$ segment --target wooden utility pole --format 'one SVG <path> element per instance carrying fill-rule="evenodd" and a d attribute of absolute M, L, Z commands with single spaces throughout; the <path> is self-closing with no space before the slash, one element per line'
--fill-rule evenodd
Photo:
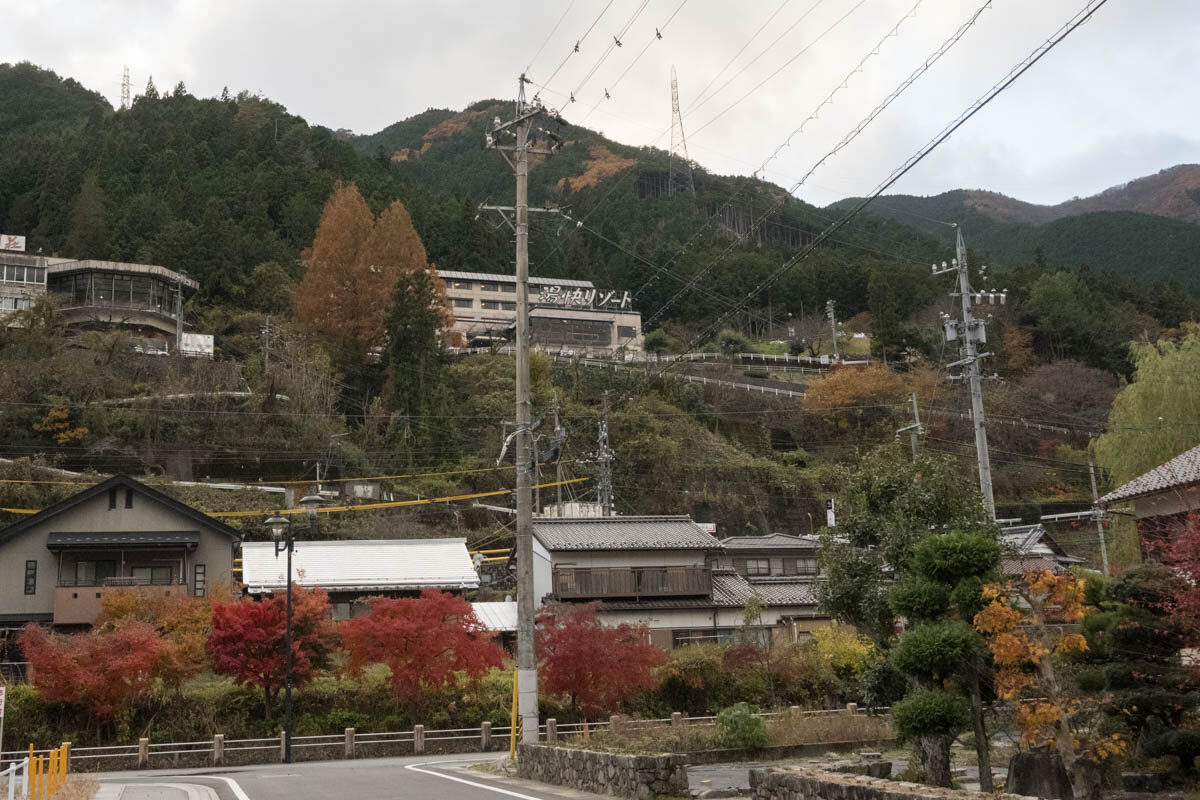
<path fill-rule="evenodd" d="M 532 505 L 533 444 L 531 426 L 529 295 L 528 217 L 529 213 L 528 194 L 529 154 L 551 155 L 562 143 L 557 137 L 535 126 L 536 121 L 548 113 L 538 102 L 527 104 L 525 98 L 526 77 L 521 74 L 514 118 L 504 123 L 497 118 L 486 138 L 486 147 L 500 151 L 515 171 L 516 181 L 513 227 L 516 241 L 516 432 L 516 540 L 518 617 L 517 662 L 518 710 L 522 727 L 522 741 L 533 744 L 538 741 L 539 725 L 537 669 L 534 645 L 535 602 L 533 582 Z M 549 141 L 549 146 L 538 147 L 539 132 Z"/>

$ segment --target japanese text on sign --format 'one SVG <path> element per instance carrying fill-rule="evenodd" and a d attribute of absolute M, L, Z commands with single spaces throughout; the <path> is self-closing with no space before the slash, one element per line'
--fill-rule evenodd
<path fill-rule="evenodd" d="M 538 299 L 538 304 L 577 307 L 586 307 L 623 310 L 630 308 L 632 301 L 631 293 L 627 291 L 599 291 L 595 289 L 572 288 L 550 285 L 541 287 Z"/>
<path fill-rule="evenodd" d="M 0 250 L 7 250 L 24 252 L 26 248 L 26 237 L 7 234 L 0 234 Z"/>

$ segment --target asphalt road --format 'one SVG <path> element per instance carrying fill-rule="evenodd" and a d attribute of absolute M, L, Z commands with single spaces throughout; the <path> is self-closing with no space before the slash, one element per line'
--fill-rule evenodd
<path fill-rule="evenodd" d="M 173 800 L 181 796 L 172 789 L 152 787 L 146 784 L 192 785 L 211 788 L 220 800 L 336 800 L 342 798 L 357 800 L 516 800 L 591 800 L 600 796 L 468 769 L 471 765 L 497 760 L 496 753 L 448 755 L 281 764 L 211 770 L 160 770 L 98 774 L 91 777 L 100 782 L 105 795 L 111 796 L 119 783 L 130 787 L 123 796 L 128 800 Z"/>

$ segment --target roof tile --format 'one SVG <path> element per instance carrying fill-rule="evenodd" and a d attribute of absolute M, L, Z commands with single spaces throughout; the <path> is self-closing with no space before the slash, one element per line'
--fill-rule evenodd
<path fill-rule="evenodd" d="M 533 533 L 539 542 L 550 551 L 627 550 L 719 550 L 721 545 L 719 541 L 686 516 L 631 516 L 625 517 L 569 518 L 534 518 Z"/>
<path fill-rule="evenodd" d="M 1182 486 L 1200 482 L 1200 444 L 1121 486 L 1099 499 L 1099 503 L 1104 505 Z"/>

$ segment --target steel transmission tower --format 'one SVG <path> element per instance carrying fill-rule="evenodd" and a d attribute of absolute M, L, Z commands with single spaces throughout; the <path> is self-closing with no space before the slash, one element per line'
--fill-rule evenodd
<path fill-rule="evenodd" d="M 694 180 L 686 143 L 679 100 L 677 79 L 675 67 L 671 66 L 671 93 L 672 109 L 668 191 L 669 196 L 676 192 L 676 158 L 680 159 L 682 163 L 678 170 L 679 189 L 694 194 Z"/>
<path fill-rule="evenodd" d="M 993 354 L 979 351 L 977 345 L 987 344 L 985 321 L 973 317 L 972 304 L 982 303 L 984 299 L 993 304 L 998 300 L 1003 305 L 1006 301 L 1006 291 L 971 292 L 969 268 L 966 249 L 960 228 L 956 224 L 956 258 L 949 267 L 943 262 L 941 270 L 933 264 L 933 275 L 957 272 L 960 291 L 950 293 L 961 300 L 962 321 L 957 321 L 943 314 L 943 325 L 947 341 L 961 341 L 962 359 L 946 366 L 950 368 L 965 367 L 965 375 L 951 376 L 952 380 L 968 380 L 981 492 L 984 505 L 990 516 L 996 516 L 982 392 L 982 378 L 978 361 Z M 981 267 L 981 274 L 987 267 Z"/>
<path fill-rule="evenodd" d="M 518 708 L 522 726 L 522 741 L 536 744 L 539 734 L 537 664 L 534 646 L 535 604 L 533 580 L 532 507 L 533 435 L 531 421 L 528 219 L 529 154 L 551 155 L 561 147 L 561 138 L 537 125 L 548 111 L 538 102 L 527 104 L 525 97 L 526 76 L 521 74 L 514 118 L 504 123 L 497 117 L 486 137 L 486 148 L 500 151 L 513 168 L 516 178 L 515 207 L 490 207 L 504 214 L 511 211 L 516 243 L 516 430 L 513 435 L 516 443 L 516 542 L 518 622 L 517 651 L 518 679 Z M 557 113 L 548 113 L 557 120 Z"/>
<path fill-rule="evenodd" d="M 125 65 L 123 69 L 123 74 L 121 86 L 121 109 L 129 109 L 131 106 L 131 96 L 129 66 Z"/>

